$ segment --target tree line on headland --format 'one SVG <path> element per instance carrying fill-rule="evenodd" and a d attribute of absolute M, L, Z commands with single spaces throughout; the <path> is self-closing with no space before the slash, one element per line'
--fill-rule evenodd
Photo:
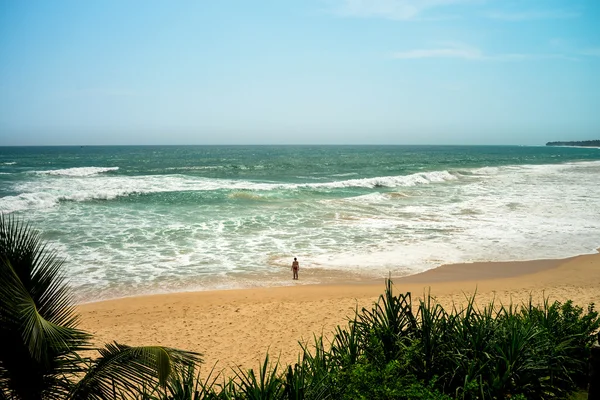
<path fill-rule="evenodd" d="M 293 365 L 270 364 L 268 354 L 259 369 L 235 369 L 233 379 L 210 373 L 204 379 L 199 376 L 200 354 L 161 346 L 131 347 L 117 342 L 96 348 L 90 334 L 78 328 L 78 315 L 62 273 L 63 260 L 41 240 L 41 235 L 19 220 L 0 215 L 0 400 L 37 400 L 48 399 L 101 400 L 125 399 L 138 400 L 289 400 L 294 399 L 393 400 L 509 399 L 513 400 L 566 398 L 595 380 L 588 377 L 587 362 L 600 325 L 600 317 L 592 304 L 585 310 L 569 301 L 562 303 L 546 300 L 541 304 L 504 305 L 492 302 L 481 307 L 475 305 L 475 296 L 470 297 L 463 308 L 445 309 L 428 294 L 414 307 L 409 293 L 394 296 L 391 281 L 387 279 L 385 291 L 371 307 L 357 310 L 346 326 L 338 326 L 329 340 L 316 335 L 312 344 L 301 344 L 298 362 Z M 98 353 L 96 357 L 87 356 L 94 349 Z"/>
<path fill-rule="evenodd" d="M 546 146 L 568 146 L 589 147 L 600 147 L 600 140 L 588 140 L 586 141 L 560 141 L 548 142 L 547 141 Z"/>

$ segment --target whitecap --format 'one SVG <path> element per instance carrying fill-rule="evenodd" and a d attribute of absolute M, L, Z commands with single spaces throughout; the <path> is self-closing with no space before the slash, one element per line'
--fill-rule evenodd
<path fill-rule="evenodd" d="M 90 176 L 99 174 L 111 171 L 115 171 L 119 169 L 119 167 L 76 167 L 74 168 L 60 169 L 56 170 L 38 171 L 33 172 L 37 174 L 58 176 L 62 176 L 79 177 Z"/>

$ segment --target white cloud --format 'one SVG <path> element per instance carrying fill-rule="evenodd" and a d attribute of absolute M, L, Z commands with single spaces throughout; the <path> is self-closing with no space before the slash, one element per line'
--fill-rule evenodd
<path fill-rule="evenodd" d="M 450 47 L 426 49 L 417 49 L 401 52 L 397 52 L 393 54 L 393 58 L 400 59 L 412 59 L 435 58 L 459 58 L 473 60 L 483 59 L 484 56 L 480 50 L 476 48 L 467 46 L 448 46 Z"/>
<path fill-rule="evenodd" d="M 464 4 L 483 4 L 488 0 L 327 0 L 332 7 L 333 12 L 338 15 L 346 17 L 373 18 L 381 18 L 397 20 L 432 19 L 440 19 L 455 18 L 456 15 L 447 16 L 423 17 L 424 14 L 433 9 Z M 576 18 L 582 16 L 580 11 L 565 9 L 541 9 L 539 10 L 511 11 L 493 11 L 483 15 L 488 18 L 507 21 L 521 21 Z"/>
<path fill-rule="evenodd" d="M 340 5 L 338 1 L 334 1 L 334 12 L 339 15 L 349 17 L 373 17 L 400 20 L 409 20 L 419 18 L 423 12 L 434 8 L 459 4 L 472 3 L 479 2 L 479 0 L 343 0 Z"/>
<path fill-rule="evenodd" d="M 578 12 L 567 10 L 562 10 L 558 9 L 556 10 L 533 10 L 518 12 L 506 12 L 498 11 L 489 13 L 488 16 L 493 19 L 508 21 L 525 21 L 536 20 L 561 19 L 578 18 L 581 14 Z"/>
<path fill-rule="evenodd" d="M 486 57 L 487 60 L 508 61 L 533 60 L 546 60 L 555 59 L 573 61 L 579 60 L 575 57 L 564 54 L 556 53 L 505 53 L 503 54 L 491 55 Z"/>
<path fill-rule="evenodd" d="M 485 54 L 483 51 L 475 47 L 464 44 L 453 43 L 434 48 L 428 48 L 416 49 L 400 52 L 396 52 L 392 54 L 392 58 L 399 59 L 406 59 L 450 58 L 474 61 L 511 61 L 530 60 L 555 59 L 576 60 L 576 58 L 570 57 L 563 54 L 518 53 Z"/>

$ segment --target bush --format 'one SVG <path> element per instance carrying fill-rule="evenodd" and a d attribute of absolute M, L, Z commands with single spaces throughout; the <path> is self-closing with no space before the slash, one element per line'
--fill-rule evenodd
<path fill-rule="evenodd" d="M 357 363 L 347 370 L 340 370 L 335 377 L 335 386 L 336 390 L 332 397 L 338 399 L 389 400 L 393 399 L 402 400 L 417 400 L 421 399 L 440 400 L 450 399 L 450 397 L 440 392 L 431 384 L 427 385 L 412 375 L 406 375 L 406 369 L 395 359 L 382 368 L 370 363 Z"/>

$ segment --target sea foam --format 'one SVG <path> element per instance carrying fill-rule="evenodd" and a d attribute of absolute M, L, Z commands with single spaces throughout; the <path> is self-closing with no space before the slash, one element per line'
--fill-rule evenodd
<path fill-rule="evenodd" d="M 196 177 L 178 174 L 166 175 L 130 176 L 103 176 L 105 172 L 116 171 L 119 167 L 100 168 L 95 166 L 35 172 L 50 178 L 16 183 L 13 190 L 21 193 L 15 196 L 8 196 L 0 199 L 0 210 L 7 212 L 46 208 L 56 206 L 62 201 L 112 200 L 122 197 L 137 194 L 147 194 L 168 192 L 229 190 L 234 191 L 263 191 L 309 189 L 364 188 L 391 188 L 430 184 L 456 180 L 456 176 L 447 171 L 437 171 L 398 176 L 366 178 L 317 183 L 294 183 L 258 182 Z M 230 196 L 238 197 L 255 198 L 259 196 L 248 193 L 241 195 L 235 193 Z"/>
<path fill-rule="evenodd" d="M 65 176 L 74 177 L 78 177 L 91 176 L 107 172 L 119 170 L 119 167 L 75 167 L 77 168 L 72 168 L 53 170 L 40 171 L 36 171 L 33 173 L 44 175 Z"/>

